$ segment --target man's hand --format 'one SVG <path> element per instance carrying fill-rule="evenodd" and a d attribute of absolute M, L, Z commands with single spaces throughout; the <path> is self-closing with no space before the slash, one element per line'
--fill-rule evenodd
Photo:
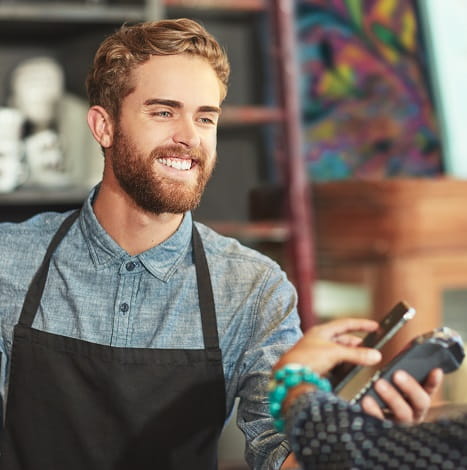
<path fill-rule="evenodd" d="M 424 384 L 420 385 L 412 376 L 401 370 L 397 371 L 393 377 L 394 383 L 397 385 L 398 389 L 383 379 L 378 380 L 375 385 L 375 389 L 386 404 L 387 408 L 391 414 L 391 419 L 397 422 L 411 424 L 421 422 L 425 417 L 427 412 L 431 405 L 433 395 L 437 392 L 442 382 L 443 377 L 443 373 L 441 369 L 435 369 L 431 371 Z M 362 408 L 369 414 L 382 419 L 386 417 L 383 411 L 372 397 L 368 396 L 362 400 Z"/>

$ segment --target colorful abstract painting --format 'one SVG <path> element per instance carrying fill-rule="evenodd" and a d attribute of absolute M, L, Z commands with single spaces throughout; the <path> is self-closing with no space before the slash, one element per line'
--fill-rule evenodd
<path fill-rule="evenodd" d="M 368 178 L 435 176 L 443 172 L 440 137 L 427 74 L 426 57 L 415 0 L 297 0 L 297 20 L 300 50 L 301 81 L 306 162 L 311 179 L 320 181 L 350 178 Z"/>

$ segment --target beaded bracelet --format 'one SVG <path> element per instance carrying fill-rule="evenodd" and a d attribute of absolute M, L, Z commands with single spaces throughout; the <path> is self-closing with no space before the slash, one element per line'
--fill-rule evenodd
<path fill-rule="evenodd" d="M 283 403 L 288 393 L 289 389 L 304 383 L 311 384 L 320 390 L 330 392 L 332 387 L 327 379 L 320 376 L 307 367 L 300 364 L 290 363 L 275 371 L 269 385 L 270 413 L 274 419 L 274 423 L 279 432 L 282 432 L 284 428 L 284 421 L 281 416 Z"/>

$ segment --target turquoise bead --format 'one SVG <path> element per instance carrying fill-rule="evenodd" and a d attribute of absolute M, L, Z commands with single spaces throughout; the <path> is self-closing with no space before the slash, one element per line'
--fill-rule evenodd
<path fill-rule="evenodd" d="M 286 371 L 284 369 L 280 369 L 276 371 L 274 375 L 274 379 L 278 382 L 279 382 L 283 381 L 286 375 Z"/>
<path fill-rule="evenodd" d="M 283 370 L 288 374 L 296 373 L 301 372 L 305 369 L 306 369 L 303 365 L 299 364 L 292 363 L 284 366 Z"/>
<path fill-rule="evenodd" d="M 271 401 L 273 401 L 282 402 L 285 398 L 287 394 L 288 391 L 286 386 L 282 384 L 278 384 L 275 389 L 271 391 L 270 396 Z"/>
<path fill-rule="evenodd" d="M 279 420 L 275 420 L 274 423 L 275 426 L 278 431 L 281 432 L 284 430 L 284 421 L 281 419 L 277 419 Z"/>
<path fill-rule="evenodd" d="M 313 383 L 317 380 L 320 379 L 318 375 L 315 373 L 311 371 L 306 371 L 303 375 L 304 380 L 308 383 Z"/>
<path fill-rule="evenodd" d="M 289 375 L 285 378 L 284 383 L 287 388 L 291 388 L 303 382 L 303 379 L 301 374 L 298 374 L 296 373 L 292 375 Z"/>
<path fill-rule="evenodd" d="M 270 405 L 270 411 L 272 416 L 276 418 L 277 418 L 280 416 L 282 405 L 281 407 L 281 403 L 275 402 L 271 402 Z"/>

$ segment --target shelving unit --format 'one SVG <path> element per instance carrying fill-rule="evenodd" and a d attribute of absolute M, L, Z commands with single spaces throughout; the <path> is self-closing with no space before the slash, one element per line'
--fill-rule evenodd
<path fill-rule="evenodd" d="M 6 105 L 11 71 L 23 60 L 38 56 L 48 56 L 57 60 L 63 66 L 66 92 L 76 100 L 82 100 L 84 108 L 86 101 L 84 84 L 86 73 L 96 48 L 103 38 L 125 22 L 132 23 L 142 21 L 147 17 L 148 5 L 144 0 L 121 2 L 112 5 L 94 2 L 78 2 L 56 1 L 0 3 L 0 106 Z M 78 180 L 71 187 L 50 189 L 44 188 L 22 187 L 12 193 L 0 194 L 0 220 L 19 221 L 45 210 L 63 211 L 79 207 L 90 188 Z"/>

